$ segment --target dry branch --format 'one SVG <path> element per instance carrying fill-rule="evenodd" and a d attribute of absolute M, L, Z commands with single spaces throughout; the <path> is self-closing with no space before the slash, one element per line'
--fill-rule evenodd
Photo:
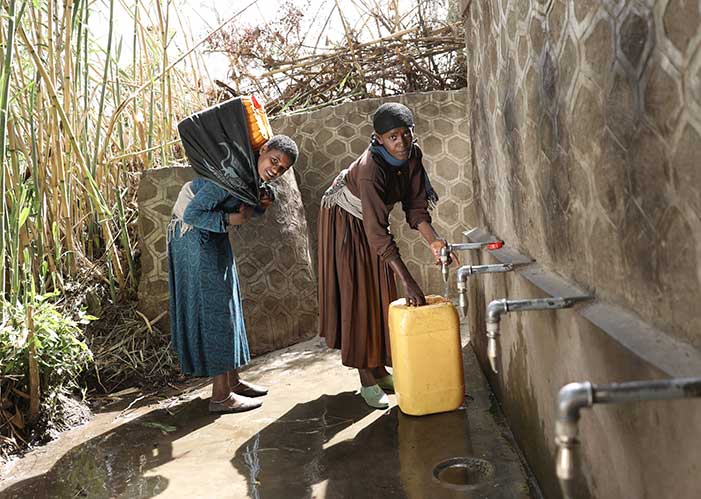
<path fill-rule="evenodd" d="M 281 18 L 262 27 L 240 27 L 219 33 L 210 41 L 210 49 L 228 54 L 231 67 L 231 85 L 241 93 L 254 92 L 263 94 L 269 113 L 299 111 L 346 100 L 411 92 L 463 88 L 465 83 L 464 35 L 462 25 L 429 18 L 421 7 L 400 14 L 394 4 L 384 8 L 390 11 L 390 18 L 383 14 L 383 6 L 374 1 L 374 8 L 361 1 L 363 15 L 352 28 L 343 9 L 349 7 L 336 0 L 322 29 L 326 29 L 332 14 L 336 13 L 343 29 L 343 37 L 330 47 L 318 48 L 318 42 L 325 33 L 320 34 L 311 54 L 303 41 L 290 40 L 290 33 L 298 32 L 303 15 L 300 10 L 288 5 Z M 372 25 L 377 26 L 377 32 L 372 32 Z"/>

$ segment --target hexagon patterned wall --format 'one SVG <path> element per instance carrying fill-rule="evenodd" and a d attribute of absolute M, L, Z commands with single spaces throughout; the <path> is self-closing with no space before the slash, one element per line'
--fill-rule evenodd
<path fill-rule="evenodd" d="M 419 145 L 424 153 L 424 165 L 440 198 L 437 208 L 432 214 L 434 224 L 440 235 L 454 242 L 463 241 L 462 231 L 474 225 L 470 155 L 467 113 L 464 90 L 405 95 L 394 99 L 372 99 L 344 104 L 309 113 L 276 119 L 274 125 L 277 132 L 287 134 L 295 138 L 300 146 L 300 166 L 294 169 L 302 195 L 310 236 L 312 259 L 316 262 L 316 243 L 317 218 L 321 196 L 341 169 L 345 168 L 367 148 L 372 130 L 371 115 L 382 102 L 393 100 L 402 102 L 414 112 Z M 392 216 L 391 229 L 397 240 L 402 257 L 425 293 L 444 294 L 444 287 L 439 270 L 435 266 L 428 246 L 418 232 L 411 230 L 405 222 L 400 207 L 396 206 Z"/>
<path fill-rule="evenodd" d="M 636 310 L 645 320 L 701 349 L 701 316 L 697 308 L 701 298 L 701 35 L 701 4 L 697 1 L 667 0 L 569 0 L 491 0 L 470 3 L 466 18 L 469 53 L 470 108 L 478 203 L 481 221 L 501 237 L 557 271 L 596 290 L 598 295 Z"/>
<path fill-rule="evenodd" d="M 578 311 L 520 314 L 502 323 L 501 373 L 488 375 L 518 443 L 536 476 L 545 498 L 563 497 L 554 471 L 557 392 L 563 384 L 583 380 L 601 383 L 662 377 L 662 370 L 638 353 L 646 351 L 664 352 L 666 343 L 701 350 L 701 162 L 701 3 L 697 0 L 463 0 L 468 52 L 468 95 L 476 210 L 479 224 L 547 267 L 592 292 L 607 311 L 587 316 Z M 570 487 L 576 497 L 698 497 L 701 484 L 697 468 L 700 458 L 698 421 L 701 406 L 676 402 L 597 408 L 582 418 L 576 482 Z M 535 298 L 544 294 L 517 273 L 474 281 L 479 305 L 472 308 L 474 326 L 484 325 L 485 301 L 497 298 Z M 483 333 L 474 337 L 472 345 L 487 370 L 486 339 Z M 668 362 L 685 361 L 686 355 L 672 349 Z M 634 320 L 618 314 L 621 308 L 638 315 Z"/>
<path fill-rule="evenodd" d="M 288 174 L 280 180 L 280 199 L 264 216 L 232 232 L 231 237 L 241 280 L 246 322 L 252 351 L 258 353 L 280 348 L 316 334 L 318 315 L 315 272 L 316 252 L 316 221 L 321 195 L 339 171 L 350 163 L 367 147 L 371 131 L 371 114 L 382 101 L 376 99 L 345 104 L 304 114 L 279 118 L 273 121 L 274 131 L 292 136 L 300 145 L 300 156 L 293 170 L 294 176 Z M 425 165 L 441 201 L 433 214 L 434 223 L 440 234 L 454 241 L 462 240 L 462 232 L 473 220 L 471 182 L 466 167 L 469 162 L 465 93 L 460 91 L 406 95 L 398 99 L 414 110 L 419 143 L 424 152 Z M 142 272 L 139 288 L 140 307 L 151 319 L 168 308 L 167 262 L 165 233 L 172 207 L 182 184 L 193 175 L 189 168 L 175 167 L 144 171 L 139 189 L 139 230 Z M 444 288 L 439 271 L 433 264 L 429 249 L 417 231 L 413 231 L 404 223 L 401 209 L 393 213 L 392 229 L 408 267 L 426 292 L 443 293 Z"/>
<path fill-rule="evenodd" d="M 308 250 L 307 231 L 299 193 L 294 176 L 288 173 L 278 181 L 278 200 L 263 216 L 229 232 L 240 278 L 246 325 L 251 351 L 255 355 L 290 345 L 314 335 L 317 325 L 317 309 L 315 283 Z M 142 176 L 139 188 L 139 242 L 141 250 L 141 276 L 139 286 L 139 307 L 150 319 L 168 310 L 168 265 L 166 249 L 166 229 L 174 202 L 182 185 L 193 177 L 192 169 L 183 167 L 173 167 L 148 170 Z M 167 328 L 167 315 L 161 324 Z"/>

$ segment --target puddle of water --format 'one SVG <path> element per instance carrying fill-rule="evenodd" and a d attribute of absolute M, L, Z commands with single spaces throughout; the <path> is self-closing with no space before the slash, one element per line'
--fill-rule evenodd
<path fill-rule="evenodd" d="M 372 497 L 417 499 L 457 497 L 433 479 L 432 470 L 434 463 L 452 456 L 472 453 L 469 435 L 469 427 L 465 410 L 420 417 L 403 415 L 396 406 L 380 415 L 365 405 L 355 393 L 346 392 L 336 395 L 325 395 L 313 401 L 299 404 L 240 446 L 231 462 L 248 483 L 248 495 L 254 499 L 282 497 L 312 497 L 316 484 L 323 483 L 326 497 Z M 360 431 L 346 439 L 336 437 L 352 426 L 361 427 Z"/>
<path fill-rule="evenodd" d="M 196 399 L 183 404 L 178 413 L 173 416 L 162 410 L 153 411 L 141 417 L 129 421 L 107 432 L 78 445 L 62 456 L 48 472 L 16 483 L 0 492 L 0 496 L 10 498 L 72 498 L 76 497 L 109 498 L 117 496 L 133 498 L 151 498 L 168 489 L 169 480 L 162 476 L 145 476 L 150 470 L 173 459 L 172 442 L 190 432 L 212 423 L 216 419 L 207 414 L 207 400 Z"/>
<path fill-rule="evenodd" d="M 434 476 L 434 465 L 456 456 L 483 456 L 499 432 L 489 434 L 484 418 L 491 419 L 485 407 L 473 421 L 469 421 L 465 407 L 453 412 L 417 417 L 403 415 L 396 406 L 387 411 L 376 411 L 365 405 L 356 393 L 349 391 L 299 403 L 271 422 L 256 423 L 256 417 L 239 426 L 237 418 L 208 415 L 207 400 L 195 399 L 178 406 L 174 416 L 162 410 L 152 411 L 114 427 L 106 425 L 107 432 L 77 445 L 60 458 L 47 473 L 18 482 L 0 492 L 1 497 L 97 497 L 147 498 L 163 493 L 174 495 L 180 492 L 174 486 L 185 470 L 192 475 L 191 486 L 205 497 L 236 490 L 235 496 L 248 496 L 255 499 L 313 497 L 323 483 L 324 497 L 372 497 L 418 499 L 451 499 L 465 496 L 465 489 L 449 486 L 475 479 L 474 469 L 447 468 L 439 477 Z M 490 454 L 489 458 L 500 466 L 500 475 L 504 474 L 503 460 Z M 488 483 L 496 487 L 504 479 L 500 476 Z M 525 497 L 517 494 L 498 497 Z M 167 464 L 181 458 L 173 467 Z"/>

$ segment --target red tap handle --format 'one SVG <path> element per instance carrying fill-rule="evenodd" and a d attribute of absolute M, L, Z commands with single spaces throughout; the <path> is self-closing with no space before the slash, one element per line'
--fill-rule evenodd
<path fill-rule="evenodd" d="M 494 242 L 492 242 L 487 245 L 487 249 L 490 250 L 494 250 L 502 248 L 504 245 L 504 241 L 500 240 Z"/>

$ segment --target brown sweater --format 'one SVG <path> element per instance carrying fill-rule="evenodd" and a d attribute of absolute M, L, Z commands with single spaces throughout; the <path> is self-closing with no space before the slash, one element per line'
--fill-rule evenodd
<path fill-rule="evenodd" d="M 422 151 L 415 145 L 414 153 L 409 161 L 403 167 L 391 167 L 379 156 L 372 154 L 368 148 L 356 161 L 351 164 L 346 179 L 348 188 L 353 194 L 361 199 L 364 229 L 371 249 L 385 260 L 390 260 L 399 257 L 399 250 L 389 230 L 389 215 L 395 203 L 402 201 L 402 208 L 405 213 L 407 222 L 412 229 L 416 229 L 421 222 L 432 222 L 429 213 L 423 172 Z"/>

